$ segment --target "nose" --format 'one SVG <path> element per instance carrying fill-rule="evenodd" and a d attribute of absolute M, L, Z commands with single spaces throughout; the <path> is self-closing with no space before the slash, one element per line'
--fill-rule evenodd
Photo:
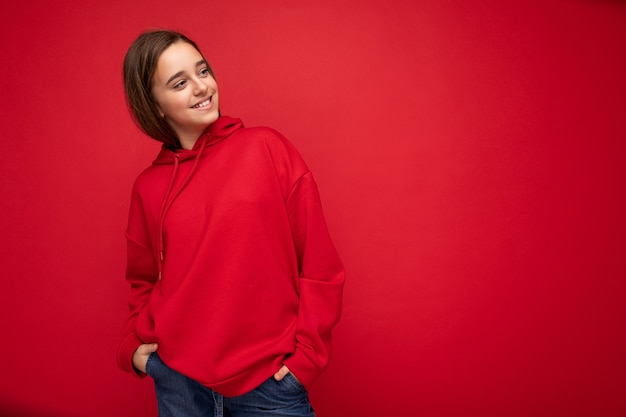
<path fill-rule="evenodd" d="M 194 94 L 202 96 L 203 95 L 207 93 L 208 87 L 203 81 L 202 79 L 196 79 L 194 82 Z"/>

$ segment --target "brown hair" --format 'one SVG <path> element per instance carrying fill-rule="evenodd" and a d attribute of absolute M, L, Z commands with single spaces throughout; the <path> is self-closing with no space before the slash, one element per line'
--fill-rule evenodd
<path fill-rule="evenodd" d="M 176 134 L 159 112 L 158 106 L 151 92 L 152 86 L 152 81 L 157 65 L 159 57 L 168 47 L 177 42 L 186 42 L 192 46 L 204 57 L 197 45 L 184 35 L 178 32 L 167 30 L 151 30 L 143 33 L 131 44 L 124 59 L 123 72 L 124 85 L 127 103 L 133 119 L 139 128 L 149 136 L 165 144 L 171 148 L 181 148 L 180 143 Z M 214 77 L 212 69 L 207 65 L 209 73 Z"/>

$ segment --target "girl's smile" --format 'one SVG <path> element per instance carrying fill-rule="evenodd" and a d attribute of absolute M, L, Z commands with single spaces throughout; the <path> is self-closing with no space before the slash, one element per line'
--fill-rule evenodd
<path fill-rule="evenodd" d="M 193 106 L 192 107 L 192 108 L 197 109 L 208 109 L 212 108 L 212 96 L 207 99 Z"/>

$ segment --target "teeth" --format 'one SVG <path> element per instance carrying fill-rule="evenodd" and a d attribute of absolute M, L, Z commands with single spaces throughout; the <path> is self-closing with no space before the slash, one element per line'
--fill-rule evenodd
<path fill-rule="evenodd" d="M 206 100 L 193 106 L 193 108 L 198 108 L 208 106 L 211 100 L 210 101 L 210 98 Z"/>

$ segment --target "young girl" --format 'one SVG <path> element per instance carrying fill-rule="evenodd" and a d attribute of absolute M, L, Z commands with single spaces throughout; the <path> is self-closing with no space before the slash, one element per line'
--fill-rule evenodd
<path fill-rule="evenodd" d="M 180 33 L 169 31 L 150 31 L 139 36 L 130 47 L 124 61 L 124 86 L 131 114 L 141 130 L 164 145 L 152 165 L 140 174 L 133 187 L 127 233 L 128 256 L 126 276 L 131 288 L 130 311 L 118 353 L 119 367 L 142 377 L 147 374 L 154 379 L 160 416 L 314 416 L 306 390 L 327 366 L 332 330 L 340 316 L 344 270 L 328 234 L 314 178 L 296 150 L 281 134 L 267 127 L 245 128 L 239 119 L 220 115 L 218 87 L 209 64 L 195 43 Z"/>

